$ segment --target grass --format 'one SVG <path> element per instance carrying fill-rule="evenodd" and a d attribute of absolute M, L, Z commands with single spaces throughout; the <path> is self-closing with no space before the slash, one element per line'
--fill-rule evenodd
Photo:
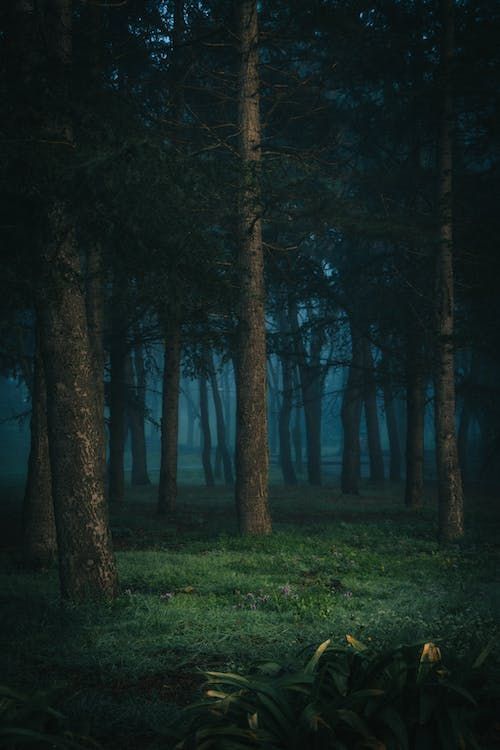
<path fill-rule="evenodd" d="M 59 692 L 58 704 L 73 717 L 87 721 L 87 729 L 111 748 L 168 747 L 168 740 L 157 740 L 157 733 L 177 716 L 182 706 L 193 700 L 202 681 L 198 668 L 244 670 L 256 660 L 291 660 L 302 649 L 331 637 L 334 643 L 343 643 L 348 632 L 361 640 L 382 645 L 430 639 L 442 644 L 444 652 L 458 659 L 474 653 L 499 632 L 500 590 L 498 584 L 498 510 L 491 499 L 476 492 L 468 500 L 468 536 L 463 544 L 441 549 L 435 541 L 435 506 L 431 490 L 423 511 L 416 515 L 406 511 L 401 502 L 402 487 L 388 484 L 380 489 L 365 482 L 360 498 L 343 498 L 335 485 L 313 490 L 305 486 L 292 490 L 270 487 L 275 533 L 267 538 L 239 539 L 231 494 L 222 487 L 211 490 L 192 485 L 182 485 L 177 515 L 161 520 L 154 515 L 154 487 L 130 490 L 125 508 L 111 515 L 122 592 L 115 602 L 76 607 L 59 604 L 56 568 L 36 575 L 22 569 L 17 552 L 21 487 L 4 487 L 2 507 L 7 546 L 0 573 L 0 655 L 4 682 L 21 689 L 48 688 Z M 498 662 L 498 647 L 491 660 Z"/>

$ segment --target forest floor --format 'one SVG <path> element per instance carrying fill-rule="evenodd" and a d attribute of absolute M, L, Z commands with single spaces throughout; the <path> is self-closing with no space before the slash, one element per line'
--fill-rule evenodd
<path fill-rule="evenodd" d="M 441 549 L 436 542 L 435 492 L 430 485 L 424 509 L 415 515 L 402 505 L 402 485 L 386 483 L 382 488 L 365 482 L 360 497 L 342 497 L 336 484 L 319 489 L 270 487 L 275 534 L 266 538 L 244 539 L 238 537 L 231 490 L 220 487 L 211 490 L 192 485 L 182 485 L 176 517 L 160 519 L 155 515 L 155 486 L 129 489 L 125 508 L 112 512 L 112 527 L 120 577 L 120 596 L 110 605 L 60 606 L 56 568 L 35 574 L 25 571 L 19 561 L 20 503 L 23 488 L 18 483 L 0 488 L 2 551 L 0 574 L 0 660 L 3 683 L 23 690 L 55 690 L 55 702 L 69 715 L 86 723 L 85 729 L 109 748 L 170 747 L 167 738 L 157 739 L 186 705 L 198 697 L 203 678 L 200 669 L 241 670 L 261 659 L 290 660 L 306 647 L 329 638 L 341 645 L 348 633 L 363 641 L 380 645 L 430 640 L 439 642 L 445 655 L 471 660 L 491 638 L 500 636 L 500 509 L 497 496 L 471 488 L 467 496 L 467 539 L 459 545 Z"/>

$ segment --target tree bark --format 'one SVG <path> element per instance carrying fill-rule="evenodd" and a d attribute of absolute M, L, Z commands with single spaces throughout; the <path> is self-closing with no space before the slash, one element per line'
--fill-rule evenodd
<path fill-rule="evenodd" d="M 99 446 L 103 479 L 106 474 L 106 445 L 104 412 L 105 406 L 104 379 L 104 368 L 105 360 L 103 334 L 104 326 L 104 271 L 101 245 L 94 243 L 86 249 L 86 308 L 91 354 L 94 373 L 94 380 L 99 426 L 99 430 L 96 436 Z"/>
<path fill-rule="evenodd" d="M 290 435 L 290 422 L 293 405 L 293 380 L 292 375 L 293 363 L 288 355 L 281 354 L 282 381 L 283 387 L 281 407 L 279 414 L 279 434 L 280 462 L 284 484 L 288 486 L 293 486 L 297 484 L 297 479 L 293 465 Z"/>
<path fill-rule="evenodd" d="M 268 534 L 271 530 L 271 519 L 268 502 L 268 476 L 269 470 L 266 404 L 266 340 L 264 306 L 265 301 L 259 168 L 261 150 L 258 57 L 258 13 L 256 0 L 244 0 L 240 3 L 239 28 L 241 62 L 240 66 L 238 119 L 239 127 L 239 151 L 241 159 L 242 181 L 239 193 L 239 237 L 238 258 L 239 296 L 236 381 L 237 385 L 236 489 L 235 493 L 240 532 L 244 534 Z"/>
<path fill-rule="evenodd" d="M 63 597 L 78 600 L 98 596 L 110 597 L 116 594 L 117 580 L 108 524 L 103 482 L 101 448 L 96 437 L 101 430 L 96 396 L 95 375 L 87 324 L 86 306 L 82 283 L 83 279 L 73 220 L 65 197 L 54 197 L 47 215 L 47 241 L 41 256 L 42 279 L 38 292 L 41 349 L 46 380 L 49 448 L 57 537 L 61 592 Z M 61 101 L 65 101 L 70 90 L 70 69 L 72 58 L 72 6 L 69 0 L 55 0 L 46 6 L 46 49 L 51 62 L 51 108 L 46 119 L 46 137 L 58 142 L 73 143 L 72 124 L 65 110 L 55 111 Z"/>
<path fill-rule="evenodd" d="M 132 463 L 131 482 L 132 486 L 144 486 L 150 484 L 147 467 L 147 453 L 145 429 L 146 403 L 146 373 L 141 343 L 136 343 L 134 350 L 134 367 L 132 367 L 132 358 L 130 354 L 127 359 L 128 409 L 131 443 Z"/>
<path fill-rule="evenodd" d="M 31 394 L 32 400 L 31 431 L 31 443 L 23 508 L 24 557 L 29 566 L 42 567 L 49 565 L 57 556 L 57 544 L 51 478 L 49 449 L 47 427 L 47 415 L 46 386 L 38 334 L 34 359 Z"/>
<path fill-rule="evenodd" d="M 380 436 L 377 403 L 376 383 L 375 381 L 373 360 L 370 343 L 365 337 L 362 341 L 363 357 L 364 395 L 365 417 L 366 421 L 370 467 L 370 479 L 373 481 L 383 481 L 385 477 L 384 464 Z"/>
<path fill-rule="evenodd" d="M 390 457 L 389 476 L 391 481 L 401 481 L 401 451 L 398 422 L 395 406 L 395 400 L 390 369 L 387 369 L 384 377 L 383 390 L 384 405 L 389 445 Z M 387 365 L 387 361 L 385 361 L 384 365 Z"/>
<path fill-rule="evenodd" d="M 363 351 L 360 337 L 351 324 L 351 339 L 352 353 L 347 382 L 343 396 L 341 411 L 341 418 L 344 438 L 341 477 L 341 491 L 345 494 L 359 494 L 360 462 L 360 442 L 359 438 L 363 390 Z"/>
<path fill-rule="evenodd" d="M 162 515 L 168 512 L 174 512 L 176 508 L 177 498 L 178 431 L 181 354 L 181 326 L 177 320 L 172 319 L 166 333 L 164 362 L 162 408 L 161 431 L 161 450 L 160 477 L 158 495 L 158 513 Z"/>
<path fill-rule="evenodd" d="M 463 491 L 458 458 L 455 424 L 455 395 L 453 338 L 454 330 L 453 222 L 452 205 L 452 171 L 453 167 L 452 144 L 454 120 L 451 77 L 454 53 L 454 33 L 453 0 L 441 0 L 442 28 L 441 63 L 443 99 L 438 146 L 439 200 L 439 212 L 440 230 L 436 261 L 436 294 L 435 317 L 436 322 L 435 385 L 435 421 L 439 516 L 439 537 L 444 542 L 460 539 L 464 534 Z"/>
<path fill-rule="evenodd" d="M 205 375 L 201 374 L 199 377 L 199 391 L 200 413 L 200 421 L 202 437 L 202 462 L 205 479 L 205 483 L 207 487 L 214 487 L 215 484 L 211 461 L 211 448 L 212 450 L 208 405 L 207 383 Z"/>
<path fill-rule="evenodd" d="M 405 503 L 408 508 L 419 509 L 423 503 L 424 465 L 424 428 L 425 406 L 425 387 L 422 358 L 423 360 L 421 333 L 418 329 L 418 323 L 413 322 L 408 330 L 407 355 L 406 363 L 407 367 L 406 379 L 407 383 L 406 394 L 407 403 L 406 414 L 406 424 L 407 428 L 406 441 L 406 468 Z"/>
<path fill-rule="evenodd" d="M 223 411 L 223 406 L 218 384 L 216 371 L 211 353 L 207 353 L 207 359 L 209 370 L 209 375 L 211 386 L 216 417 L 217 437 L 217 447 L 221 458 L 226 486 L 232 486 L 234 482 L 233 477 L 232 464 L 226 441 L 226 429 Z"/>

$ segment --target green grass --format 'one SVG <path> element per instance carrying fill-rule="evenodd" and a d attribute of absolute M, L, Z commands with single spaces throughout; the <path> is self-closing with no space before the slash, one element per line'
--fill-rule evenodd
<path fill-rule="evenodd" d="M 468 536 L 463 544 L 441 549 L 435 541 L 436 523 L 432 492 L 423 511 L 417 515 L 406 511 L 401 502 L 402 488 L 395 484 L 380 488 L 365 484 L 361 498 L 344 498 L 334 486 L 313 491 L 305 486 L 292 490 L 271 486 L 275 534 L 267 538 L 239 539 L 231 493 L 221 487 L 214 490 L 188 485 L 181 487 L 178 513 L 173 518 L 157 519 L 154 510 L 154 487 L 130 491 L 126 508 L 111 515 L 122 593 L 112 605 L 60 606 L 56 569 L 34 575 L 23 570 L 16 551 L 21 488 L 4 488 L 2 506 L 8 547 L 3 557 L 0 582 L 2 681 L 18 688 L 58 688 L 58 702 L 72 717 L 86 717 L 89 730 L 111 747 L 148 747 L 159 728 L 166 726 L 195 695 L 202 680 L 197 668 L 243 670 L 259 659 L 292 659 L 303 648 L 331 637 L 334 643 L 343 644 L 346 634 L 381 645 L 434 639 L 456 659 L 479 650 L 491 637 L 499 637 L 500 590 L 498 584 L 498 517 L 493 498 L 474 494 L 468 505 Z"/>

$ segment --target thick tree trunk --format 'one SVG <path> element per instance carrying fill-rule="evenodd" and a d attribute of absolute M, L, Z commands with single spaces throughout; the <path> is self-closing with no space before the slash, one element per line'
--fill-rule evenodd
<path fill-rule="evenodd" d="M 212 448 L 208 406 L 207 382 L 204 374 L 201 374 L 199 378 L 200 421 L 202 436 L 202 462 L 204 473 L 206 486 L 212 488 L 215 484 L 211 461 L 211 452 Z"/>
<path fill-rule="evenodd" d="M 343 451 L 341 477 L 341 491 L 345 494 L 359 494 L 360 464 L 360 426 L 363 391 L 363 352 L 360 337 L 351 324 L 351 337 L 352 353 L 347 382 L 343 396 L 341 411 L 341 418 L 343 430 Z"/>
<path fill-rule="evenodd" d="M 443 108 L 441 118 L 438 146 L 440 236 L 436 260 L 436 317 L 435 406 L 436 452 L 438 483 L 439 523 L 439 537 L 443 542 L 459 539 L 464 535 L 463 492 L 458 457 L 455 424 L 455 396 L 453 340 L 454 328 L 454 299 L 452 211 L 452 137 L 454 121 L 451 78 L 454 50 L 453 0 L 441 0 L 442 22 L 442 41 L 441 62 L 443 93 Z"/>
<path fill-rule="evenodd" d="M 86 307 L 90 345 L 94 374 L 94 381 L 99 424 L 100 428 L 96 438 L 99 443 L 99 449 L 101 458 L 103 478 L 105 478 L 106 468 L 106 445 L 104 411 L 105 405 L 104 382 L 104 367 L 105 361 L 103 335 L 104 325 L 104 271 L 101 247 L 97 244 L 93 244 L 87 249 L 86 258 Z"/>
<path fill-rule="evenodd" d="M 377 403 L 376 383 L 375 381 L 373 360 L 370 343 L 365 337 L 362 341 L 363 355 L 364 381 L 364 399 L 370 466 L 370 479 L 373 481 L 383 481 L 385 477 L 383 456 L 380 437 Z"/>
<path fill-rule="evenodd" d="M 240 137 L 239 141 L 242 175 L 239 199 L 239 239 L 238 260 L 239 296 L 236 381 L 237 385 L 236 500 L 240 531 L 244 534 L 265 534 L 271 532 L 271 518 L 268 503 L 268 476 L 269 470 L 266 405 L 266 338 L 264 308 L 265 298 L 259 175 L 260 151 L 260 121 L 258 55 L 258 16 L 256 0 L 243 0 L 240 4 L 239 34 L 241 49 L 238 119 Z"/>
<path fill-rule="evenodd" d="M 227 446 L 226 435 L 226 429 L 223 411 L 223 406 L 218 384 L 216 371 L 211 353 L 207 353 L 207 360 L 209 368 L 209 375 L 211 386 L 216 417 L 217 437 L 217 448 L 219 452 L 224 474 L 224 481 L 227 487 L 234 484 L 231 459 Z"/>
<path fill-rule="evenodd" d="M 162 514 L 175 511 L 177 500 L 178 429 L 181 355 L 181 327 L 178 321 L 172 320 L 166 334 L 164 362 L 162 408 L 161 431 L 161 448 L 160 477 L 158 495 L 158 513 Z"/>
<path fill-rule="evenodd" d="M 293 363 L 288 355 L 284 354 L 281 357 L 282 379 L 283 389 L 281 407 L 279 415 L 279 432 L 280 462 L 284 484 L 290 486 L 297 485 L 297 479 L 293 465 L 290 436 L 290 422 L 293 405 L 293 381 L 292 377 Z"/>
<path fill-rule="evenodd" d="M 63 597 L 77 600 L 97 595 L 113 596 L 116 592 L 117 580 L 111 545 L 103 487 L 101 446 L 95 437 L 100 431 L 93 366 L 87 328 L 85 302 L 79 281 L 81 274 L 73 227 L 65 204 L 59 202 L 52 206 L 49 217 L 51 236 L 44 258 L 46 273 L 41 299 L 41 339 L 47 387 L 47 406 L 50 458 L 57 533 L 61 590 Z M 65 24 L 69 24 L 69 18 L 65 17 Z"/>
<path fill-rule="evenodd" d="M 52 486 L 56 524 L 61 592 L 63 597 L 78 600 L 98 596 L 110 597 L 116 594 L 117 580 L 108 525 L 102 473 L 102 450 L 98 436 L 102 430 L 96 395 L 95 372 L 88 332 L 85 297 L 82 291 L 82 273 L 73 220 L 63 196 L 53 200 L 47 216 L 47 237 L 45 247 L 41 254 L 41 276 L 38 297 L 41 348 L 46 381 L 47 401 L 47 418 Z M 50 105 L 55 108 L 65 99 L 70 89 L 69 73 L 72 59 L 72 6 L 70 0 L 59 0 L 46 6 L 46 50 L 51 62 L 52 77 L 48 83 L 51 88 Z M 45 136 L 60 144 L 72 144 L 72 124 L 64 110 L 58 112 L 51 109 L 46 118 Z"/>
<path fill-rule="evenodd" d="M 125 497 L 125 486 L 124 455 L 127 430 L 127 391 L 126 374 L 127 344 L 123 327 L 122 306 L 114 295 L 112 303 L 112 325 L 110 345 L 109 420 L 109 464 L 108 469 L 109 491 L 109 501 L 113 504 L 120 505 L 124 503 Z"/>
<path fill-rule="evenodd" d="M 424 428 L 425 406 L 425 387 L 423 371 L 421 336 L 416 325 L 412 325 L 408 331 L 407 358 L 406 423 L 407 427 L 406 440 L 406 468 L 405 503 L 408 508 L 419 509 L 423 503 L 424 463 Z"/>
<path fill-rule="evenodd" d="M 31 443 L 23 508 L 24 557 L 28 564 L 35 567 L 49 565 L 57 556 L 57 544 L 51 478 L 47 425 L 47 416 L 46 387 L 40 347 L 37 341 L 34 359 L 31 394 L 32 398 L 31 433 Z"/>
<path fill-rule="evenodd" d="M 388 371 L 385 376 L 383 387 L 384 406 L 389 443 L 390 461 L 389 474 L 391 481 L 401 481 L 401 452 L 398 423 L 395 405 L 395 401 L 391 379 L 391 375 Z"/>
<path fill-rule="evenodd" d="M 147 467 L 147 453 L 145 427 L 146 405 L 146 373 L 141 343 L 135 345 L 134 352 L 134 367 L 132 367 L 132 359 L 130 355 L 127 362 L 128 404 L 129 424 L 130 428 L 132 461 L 131 484 L 135 486 L 144 486 L 150 484 Z"/>

